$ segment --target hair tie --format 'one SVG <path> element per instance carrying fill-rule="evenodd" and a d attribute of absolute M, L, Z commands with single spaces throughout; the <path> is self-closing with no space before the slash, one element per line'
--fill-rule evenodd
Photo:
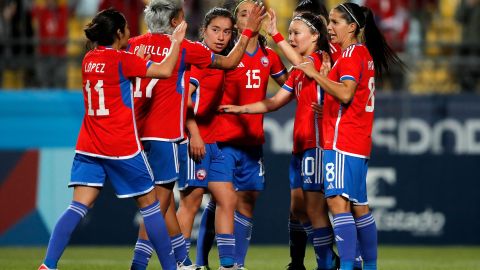
<path fill-rule="evenodd" d="M 234 15 L 235 17 L 236 15 L 236 13 L 238 8 L 241 4 L 245 2 L 249 2 L 251 0 L 243 0 L 239 2 L 236 6 L 233 13 Z"/>
<path fill-rule="evenodd" d="M 356 18 L 353 14 L 344 4 L 340 4 L 340 6 L 342 6 L 354 20 L 360 28 L 362 28 L 360 24 Z"/>
<path fill-rule="evenodd" d="M 303 22 L 310 28 L 314 31 L 314 32 L 319 33 L 318 29 L 310 22 L 304 18 L 300 16 L 297 16 L 293 18 L 292 21 L 297 20 L 299 20 Z"/>

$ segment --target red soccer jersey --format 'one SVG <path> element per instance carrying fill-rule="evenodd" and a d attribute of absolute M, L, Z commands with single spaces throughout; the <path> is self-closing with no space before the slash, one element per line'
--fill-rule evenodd
<path fill-rule="evenodd" d="M 329 43 L 330 47 L 330 52 L 331 58 L 333 63 L 335 63 L 341 55 L 342 51 L 340 45 L 332 43 Z"/>
<path fill-rule="evenodd" d="M 322 133 L 322 118 L 318 118 L 316 113 L 312 110 L 311 105 L 313 103 L 321 104 L 323 97 L 323 91 L 315 81 L 309 78 L 301 71 L 295 68 L 290 74 L 288 79 L 282 87 L 284 89 L 295 94 L 297 101 L 297 106 L 295 116 L 293 139 L 293 153 L 300 153 L 308 149 L 323 146 Z M 322 62 L 322 57 L 321 52 L 314 52 L 309 57 L 313 62 L 317 70 L 320 70 Z"/>
<path fill-rule="evenodd" d="M 373 124 L 375 91 L 374 64 L 371 56 L 366 47 L 361 44 L 353 44 L 343 51 L 341 56 L 333 67 L 328 76 L 331 80 L 339 82 L 346 80 L 355 80 L 358 84 L 353 99 L 349 104 L 342 104 L 332 96 L 327 94 L 325 95 L 323 132 L 325 141 L 324 149 L 333 149 L 348 155 L 366 158 L 370 157 L 371 145 L 371 132 Z"/>
<path fill-rule="evenodd" d="M 224 78 L 225 73 L 223 70 L 207 68 L 205 69 L 201 69 L 194 66 L 191 71 L 190 78 L 191 83 L 197 86 L 195 93 L 191 99 L 194 103 L 195 119 L 200 131 L 201 137 L 205 143 L 216 143 L 216 135 L 217 109 L 220 104 L 222 98 Z"/>
<path fill-rule="evenodd" d="M 263 100 L 265 98 L 269 76 L 278 77 L 286 73 L 286 70 L 278 55 L 270 48 L 266 48 L 267 53 L 266 55 L 259 45 L 253 54 L 245 53 L 239 65 L 233 70 L 227 71 L 225 75 L 224 94 L 222 100 L 222 104 L 226 104 L 243 105 Z M 222 114 L 219 117 L 217 142 L 227 142 L 235 144 L 250 145 L 260 145 L 264 143 L 263 119 L 263 114 L 244 114 L 240 115 Z"/>
<path fill-rule="evenodd" d="M 85 108 L 85 114 L 76 146 L 76 152 L 87 155 L 108 158 L 129 158 L 134 156 L 142 149 L 137 132 L 133 103 L 133 95 L 130 78 L 137 77 L 144 77 L 150 63 L 130 53 L 105 47 L 99 47 L 87 53 L 83 60 L 82 67 L 83 88 Z"/>
<path fill-rule="evenodd" d="M 188 40 L 184 40 L 181 45 L 180 54 L 179 59 L 172 73 L 172 76 L 166 79 L 153 79 L 137 78 L 134 91 L 137 121 L 141 140 L 179 141 L 185 138 L 185 126 L 190 65 L 194 65 L 200 68 L 204 68 L 208 66 L 212 63 L 214 54 L 209 49 L 199 42 L 192 42 Z M 146 45 L 145 52 L 151 54 L 151 60 L 157 62 L 161 62 L 168 53 L 171 44 L 170 37 L 164 34 L 156 34 L 148 33 L 130 40 L 129 51 L 137 52 L 141 45 Z"/>

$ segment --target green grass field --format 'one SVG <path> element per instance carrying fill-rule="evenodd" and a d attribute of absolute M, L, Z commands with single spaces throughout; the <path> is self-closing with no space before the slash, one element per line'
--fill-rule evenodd
<path fill-rule="evenodd" d="M 442 247 L 382 246 L 379 251 L 379 270 L 410 270 L 414 269 L 425 270 L 452 270 L 456 269 L 463 270 L 480 270 L 480 247 Z M 132 254 L 130 247 L 69 247 L 66 251 L 59 264 L 59 270 L 127 270 L 129 265 Z M 247 267 L 251 270 L 282 270 L 289 261 L 289 252 L 287 246 L 252 246 L 247 257 Z M 0 247 L 0 270 L 16 270 L 37 269 L 45 253 L 45 248 L 10 248 Z M 306 262 L 307 269 L 314 269 L 313 248 L 308 247 Z M 218 263 L 216 249 L 211 254 L 210 266 L 217 267 Z M 149 269 L 161 269 L 158 261 L 155 256 L 151 262 Z"/>

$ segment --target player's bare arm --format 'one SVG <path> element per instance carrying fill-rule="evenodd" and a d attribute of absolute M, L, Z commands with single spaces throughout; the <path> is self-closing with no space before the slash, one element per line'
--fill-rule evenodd
<path fill-rule="evenodd" d="M 196 86 L 190 83 L 189 88 L 188 104 L 187 111 L 187 116 L 185 125 L 189 132 L 190 137 L 189 138 L 189 153 L 193 160 L 198 161 L 204 158 L 206 153 L 205 144 L 200 134 L 200 131 L 194 117 L 193 103 L 191 98 L 192 94 L 196 91 Z"/>
<path fill-rule="evenodd" d="M 240 114 L 258 114 L 270 112 L 275 111 L 282 107 L 291 101 L 295 97 L 292 93 L 281 88 L 273 97 L 262 100 L 254 103 L 243 105 L 223 105 L 219 106 L 218 110 L 223 113 Z"/>
<path fill-rule="evenodd" d="M 172 72 L 176 65 L 179 55 L 180 50 L 180 46 L 185 36 L 187 25 L 185 21 L 182 21 L 175 29 L 171 36 L 171 44 L 168 55 L 159 63 L 153 63 L 149 68 L 146 73 L 146 77 L 167 78 L 171 76 Z"/>
<path fill-rule="evenodd" d="M 236 68 L 242 57 L 245 52 L 247 46 L 250 39 L 250 36 L 245 35 L 241 33 L 240 37 L 231 52 L 226 56 L 215 54 L 214 59 L 212 63 L 209 67 L 213 68 L 226 69 L 232 69 Z M 262 20 L 267 16 L 264 6 L 256 3 L 250 15 L 248 23 L 246 29 L 255 34 L 258 33 Z"/>

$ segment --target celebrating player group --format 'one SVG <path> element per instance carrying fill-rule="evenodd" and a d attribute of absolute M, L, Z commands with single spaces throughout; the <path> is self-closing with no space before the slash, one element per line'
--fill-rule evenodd
<path fill-rule="evenodd" d="M 208 254 L 216 239 L 221 269 L 246 269 L 246 258 L 254 223 L 253 216 L 256 200 L 265 186 L 262 146 L 264 142 L 263 114 L 280 108 L 294 99 L 297 103 L 294 127 L 292 156 L 289 172 L 291 195 L 289 230 L 291 260 L 286 269 L 303 270 L 306 244 L 310 241 L 314 248 L 318 269 L 377 269 L 377 229 L 368 206 L 366 181 L 375 104 L 375 82 L 389 66 L 403 64 L 388 45 L 376 25 L 370 8 L 344 2 L 328 12 L 324 6 L 309 0 L 302 1 L 293 12 L 287 39 L 277 30 L 275 10 L 267 9 L 259 2 L 248 0 L 238 1 L 232 10 L 216 7 L 207 12 L 201 27 L 201 40 L 196 42 L 185 39 L 186 26 L 182 0 L 150 0 L 144 12 L 148 33 L 132 38 L 125 17 L 114 9 L 101 10 L 84 29 L 90 48 L 83 59 L 82 72 L 85 113 L 76 147 L 69 186 L 74 189 L 72 202 L 58 221 L 52 233 L 44 260 L 39 270 L 55 269 L 73 231 L 95 202 L 107 177 L 119 198 L 134 198 L 143 218 L 131 263 L 130 270 L 147 270 L 149 260 L 155 250 L 163 270 L 209 269 Z M 197 243 L 197 255 L 194 262 L 189 257 L 190 238 L 195 216 L 205 193 L 211 194 L 208 206 L 203 213 Z M 270 99 L 265 96 L 270 76 L 278 84 L 279 90 Z M 258 33 L 263 23 L 265 33 L 277 44 L 278 52 L 266 46 L 267 37 Z M 180 191 L 180 203 L 177 210 L 172 190 L 176 183 Z M 294 66 L 288 73 L 280 58 L 279 52 Z"/>

